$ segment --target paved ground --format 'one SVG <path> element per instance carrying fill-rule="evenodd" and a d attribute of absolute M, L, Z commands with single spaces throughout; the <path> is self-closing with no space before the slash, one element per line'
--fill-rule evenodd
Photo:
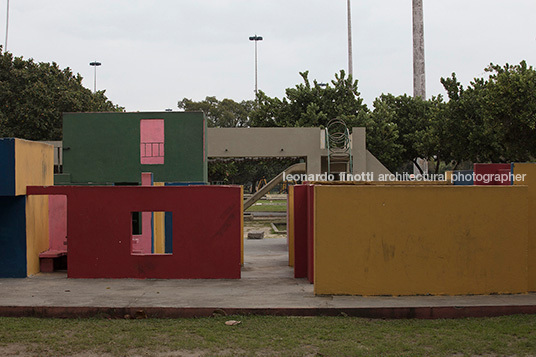
<path fill-rule="evenodd" d="M 245 240 L 245 262 L 241 280 L 146 280 L 124 279 L 68 279 L 64 273 L 41 274 L 25 279 L 0 279 L 0 316 L 51 316 L 68 317 L 101 314 L 116 315 L 131 314 L 141 311 L 151 316 L 173 317 L 178 316 L 202 316 L 214 313 L 245 313 L 311 315 L 322 314 L 335 315 L 342 314 L 373 317 L 420 317 L 424 318 L 498 315 L 516 313 L 536 313 L 536 294 L 473 296 L 366 297 L 346 296 L 313 296 L 313 286 L 304 279 L 294 279 L 292 269 L 287 264 L 286 238 L 268 238 L 261 240 Z"/>

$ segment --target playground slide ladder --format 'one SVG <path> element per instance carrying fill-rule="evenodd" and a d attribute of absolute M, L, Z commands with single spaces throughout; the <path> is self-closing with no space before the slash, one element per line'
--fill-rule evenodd
<path fill-rule="evenodd" d="M 342 172 L 351 173 L 353 165 L 353 160 L 351 152 L 349 131 L 343 120 L 335 118 L 329 121 L 325 129 L 326 143 L 328 149 L 327 166 L 328 174 L 333 173 L 338 173 Z M 333 169 L 334 166 L 339 169 Z M 340 168 L 344 166 L 344 170 Z"/>
<path fill-rule="evenodd" d="M 289 167 L 282 172 L 278 174 L 275 178 L 270 181 L 258 191 L 254 193 L 251 197 L 244 201 L 244 211 L 254 204 L 254 203 L 260 199 L 271 190 L 275 186 L 283 181 L 283 174 L 290 175 L 302 173 L 306 172 L 306 163 L 298 163 Z"/>

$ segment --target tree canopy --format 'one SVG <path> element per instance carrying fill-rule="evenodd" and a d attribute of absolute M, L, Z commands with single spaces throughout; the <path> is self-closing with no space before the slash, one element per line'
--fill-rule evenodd
<path fill-rule="evenodd" d="M 0 137 L 14 137 L 32 140 L 62 140 L 62 113 L 67 112 L 98 111 L 122 111 L 123 109 L 106 98 L 105 91 L 99 91 L 95 93 L 82 85 L 82 77 L 78 74 L 74 75 L 70 68 L 60 69 L 56 63 L 37 63 L 31 59 L 25 60 L 21 57 L 14 57 L 10 52 L 2 52 L 0 47 Z"/>
<path fill-rule="evenodd" d="M 489 65 L 485 70 L 488 75 L 484 78 L 475 78 L 466 88 L 458 81 L 455 73 L 441 80 L 446 92 L 447 100 L 441 95 L 426 100 L 405 95 L 382 94 L 374 101 L 371 109 L 367 108 L 358 91 L 358 82 L 341 70 L 329 84 L 322 84 L 310 80 L 308 71 L 300 73 L 303 82 L 285 90 L 284 98 L 270 97 L 260 90 L 255 101 L 239 103 L 226 99 L 220 102 L 213 97 L 207 97 L 203 102 L 195 102 L 185 99 L 178 104 L 181 109 L 204 110 L 213 126 L 307 127 L 312 126 L 324 127 L 330 119 L 337 118 L 344 120 L 348 127 L 367 127 L 367 147 L 390 171 L 398 171 L 408 162 L 416 163 L 418 158 L 424 158 L 432 162 L 436 172 L 447 167 L 454 168 L 465 162 L 492 162 L 533 161 L 536 156 L 536 70 L 523 61 L 518 65 Z"/>

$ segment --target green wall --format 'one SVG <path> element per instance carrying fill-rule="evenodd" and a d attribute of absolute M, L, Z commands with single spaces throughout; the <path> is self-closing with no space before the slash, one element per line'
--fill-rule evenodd
<path fill-rule="evenodd" d="M 63 169 L 67 183 L 78 184 L 88 183 L 97 184 L 122 183 L 141 183 L 141 172 L 153 172 L 155 182 L 207 182 L 206 140 L 203 139 L 206 132 L 206 123 L 202 112 L 138 112 L 136 113 L 66 113 L 63 117 Z M 161 165 L 141 165 L 140 160 L 140 123 L 141 119 L 164 119 L 165 135 L 165 163 Z"/>

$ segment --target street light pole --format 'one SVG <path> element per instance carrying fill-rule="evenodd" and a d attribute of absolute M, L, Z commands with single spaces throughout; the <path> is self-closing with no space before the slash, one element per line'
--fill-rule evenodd
<path fill-rule="evenodd" d="M 348 21 L 347 19 L 348 27 L 348 74 L 353 77 L 353 66 L 352 45 L 352 35 L 351 14 L 351 9 L 350 0 L 347 0 L 347 9 Z"/>
<path fill-rule="evenodd" d="M 426 98 L 426 85 L 425 68 L 424 29 L 423 6 L 423 0 L 412 0 L 413 26 L 413 57 L 414 89 L 414 97 L 420 97 L 425 100 Z"/>
<path fill-rule="evenodd" d="M 258 91 L 258 66 L 257 61 L 258 63 L 257 56 L 257 42 L 263 40 L 263 37 L 255 35 L 255 36 L 248 37 L 250 41 L 254 41 L 255 43 L 255 97 L 257 97 Z"/>
<path fill-rule="evenodd" d="M 94 67 L 94 93 L 96 93 L 97 73 L 96 71 L 98 66 L 101 66 L 101 63 L 96 61 L 93 62 L 89 62 L 91 63 L 89 65 Z"/>
<path fill-rule="evenodd" d="M 7 0 L 7 4 L 6 19 L 6 24 L 5 41 L 4 52 L 7 52 L 8 36 L 9 18 L 9 0 Z"/>

